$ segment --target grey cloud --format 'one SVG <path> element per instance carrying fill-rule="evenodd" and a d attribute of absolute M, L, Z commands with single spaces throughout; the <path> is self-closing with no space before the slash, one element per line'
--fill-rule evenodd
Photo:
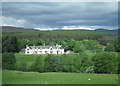
<path fill-rule="evenodd" d="M 117 9 L 117 3 L 111 2 L 113 3 L 103 2 L 96 2 L 98 3 L 92 2 L 88 2 L 82 3 L 84 2 L 74 3 L 76 2 L 71 3 L 53 2 L 55 3 L 49 2 L 38 2 L 30 3 L 26 2 L 10 3 L 5 3 L 4 1 L 2 9 L 2 13 L 5 18 L 9 17 L 13 18 L 17 20 L 24 19 L 26 22 L 23 27 L 30 27 L 29 25 L 34 28 L 43 26 L 55 27 L 59 27 L 75 25 L 77 26 L 82 25 L 90 25 L 95 26 L 93 25 L 110 26 L 116 26 L 117 28 L 117 18 L 118 20 L 117 14 L 118 16 Z M 7 23 L 9 23 L 8 21 Z"/>

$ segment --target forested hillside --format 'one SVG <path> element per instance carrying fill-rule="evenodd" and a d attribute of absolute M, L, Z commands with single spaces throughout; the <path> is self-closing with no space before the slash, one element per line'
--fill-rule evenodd
<path fill-rule="evenodd" d="M 41 31 L 33 29 L 29 29 L 17 27 L 3 27 L 2 31 L 3 33 L 3 37 L 7 36 L 11 36 L 13 35 L 15 36 L 19 39 L 30 39 L 28 40 L 39 39 L 37 38 L 44 40 L 44 41 L 47 40 L 56 40 L 64 38 L 72 38 L 79 41 L 86 39 L 89 40 L 96 40 L 100 42 L 100 44 L 104 45 L 109 42 L 112 43 L 116 40 L 117 40 L 118 36 L 118 34 L 114 34 L 99 32 L 94 32 L 84 31 L 68 30 L 61 30 L 45 31 Z"/>

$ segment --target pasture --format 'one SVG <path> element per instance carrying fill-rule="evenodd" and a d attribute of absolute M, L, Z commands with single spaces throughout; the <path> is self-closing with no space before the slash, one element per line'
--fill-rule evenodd
<path fill-rule="evenodd" d="M 74 73 L 56 72 L 43 73 L 33 72 L 25 72 L 17 71 L 3 70 L 3 74 L 2 79 L 3 79 L 2 83 L 5 84 L 118 84 L 118 75 L 116 74 L 95 74 L 79 73 Z M 88 80 L 89 79 L 91 80 Z"/>

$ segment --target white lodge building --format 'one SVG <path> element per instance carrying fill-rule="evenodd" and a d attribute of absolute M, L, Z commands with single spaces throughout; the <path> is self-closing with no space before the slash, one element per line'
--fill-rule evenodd
<path fill-rule="evenodd" d="M 49 46 L 51 45 L 47 46 L 26 46 L 25 53 L 26 54 L 64 54 L 64 48 L 63 50 L 62 45 L 58 45 L 54 46 L 55 45 Z"/>

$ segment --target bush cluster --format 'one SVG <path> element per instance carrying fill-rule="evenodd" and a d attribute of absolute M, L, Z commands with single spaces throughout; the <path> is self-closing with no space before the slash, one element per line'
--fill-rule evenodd
<path fill-rule="evenodd" d="M 24 62 L 19 63 L 16 67 L 15 65 L 15 59 L 13 54 L 9 55 L 11 54 L 3 54 L 3 69 L 13 69 L 11 70 L 15 69 L 21 71 L 30 71 L 43 73 L 44 72 L 68 72 L 85 73 L 111 73 L 109 74 L 114 73 L 118 73 L 118 64 L 117 57 L 114 53 L 108 52 L 99 52 L 95 54 L 92 59 L 89 59 L 87 54 L 81 53 L 83 54 L 75 53 L 59 55 L 56 55 L 50 54 L 45 57 L 43 55 L 39 55 L 36 59 L 34 63 L 28 68 L 27 64 Z"/>

